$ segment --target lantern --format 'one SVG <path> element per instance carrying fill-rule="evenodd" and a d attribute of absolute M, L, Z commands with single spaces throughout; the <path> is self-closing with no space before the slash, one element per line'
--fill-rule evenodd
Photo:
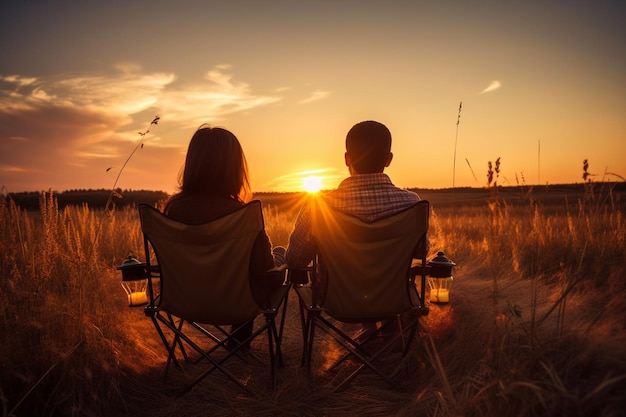
<path fill-rule="evenodd" d="M 146 293 L 147 285 L 147 277 L 146 264 L 129 255 L 121 265 L 117 266 L 117 270 L 122 270 L 122 281 L 121 285 L 128 297 L 128 302 L 130 307 L 144 305 L 148 303 L 148 298 Z"/>
<path fill-rule="evenodd" d="M 452 271 L 453 267 L 457 265 L 444 255 L 443 251 L 438 252 L 436 257 L 435 257 L 427 263 L 429 277 L 427 279 L 430 291 L 430 299 L 431 303 L 435 303 L 444 304 L 450 302 L 450 291 L 453 280 Z"/>

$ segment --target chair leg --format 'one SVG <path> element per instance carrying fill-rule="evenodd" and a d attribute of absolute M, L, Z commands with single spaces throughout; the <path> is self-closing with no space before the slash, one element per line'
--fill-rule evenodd
<path fill-rule="evenodd" d="M 288 295 L 287 293 L 283 302 L 281 320 L 279 335 L 280 340 L 282 341 L 282 336 L 283 336 L 287 307 L 288 299 Z"/>
<path fill-rule="evenodd" d="M 308 328 L 309 324 L 308 319 L 308 314 L 306 314 L 306 308 L 302 299 L 299 299 L 299 310 L 301 326 L 302 335 L 303 343 L 301 361 L 301 367 L 304 367 L 306 362 L 308 342 L 308 335 L 309 331 Z"/>
<path fill-rule="evenodd" d="M 278 366 L 283 367 L 282 346 L 282 341 L 283 335 L 286 316 L 288 297 L 288 293 L 284 299 L 282 303 L 282 310 L 279 330 L 276 336 L 276 348 L 278 360 Z M 280 305 L 278 309 L 280 311 Z M 276 315 L 273 319 L 275 320 Z M 275 330 L 275 324 L 274 327 Z"/>
<path fill-rule="evenodd" d="M 228 338 L 232 335 L 221 326 L 217 325 L 212 325 L 215 329 L 221 333 L 222 337 L 217 336 L 210 331 L 205 327 L 197 323 L 193 322 L 189 324 L 216 344 L 204 352 L 207 354 L 211 354 L 220 348 L 232 351 L 236 357 L 244 362 L 247 362 L 247 358 L 250 357 L 260 363 L 264 362 L 258 356 L 249 351 L 245 352 L 245 356 L 242 355 L 242 350 L 240 349 L 235 350 L 233 346 L 228 347 L 226 343 L 230 339 L 235 346 L 243 346 L 253 339 L 255 336 L 251 335 L 243 341 L 237 342 L 232 338 Z M 193 363 L 197 363 L 205 359 L 202 355 Z"/>
<path fill-rule="evenodd" d="M 363 356 L 355 349 L 353 353 L 363 363 L 337 386 L 333 390 L 333 392 L 339 390 L 364 370 L 368 368 L 374 372 L 396 390 L 400 387 L 391 379 L 397 372 L 398 369 L 402 366 L 401 364 L 392 372 L 388 375 L 382 372 L 373 362 L 382 354 L 387 351 L 396 343 L 403 338 L 402 334 L 398 333 L 389 340 L 381 347 L 370 356 L 367 357 Z M 410 342 L 409 342 L 406 349 L 403 349 L 401 362 L 406 362 L 404 361 Z"/>
<path fill-rule="evenodd" d="M 178 369 L 182 369 L 182 366 L 176 358 L 176 346 L 178 346 L 185 361 L 189 360 L 185 348 L 180 339 L 179 334 L 185 321 L 181 319 L 178 326 L 170 313 L 166 314 L 167 319 L 157 312 L 150 316 L 157 331 L 168 353 L 168 357 L 164 371 L 163 379 L 165 380 L 169 371 L 170 364 L 173 362 Z M 173 333 L 174 337 L 171 343 L 168 341 L 161 327 L 158 323 L 159 320 L 167 326 Z"/>
<path fill-rule="evenodd" d="M 184 360 L 187 361 L 188 357 L 180 339 L 179 333 L 182 331 L 183 323 L 184 325 L 184 320 L 181 319 L 178 326 L 175 331 L 173 340 L 171 344 L 171 348 L 169 350 L 171 354 L 167 359 L 166 368 L 166 374 L 172 360 L 176 361 L 175 356 L 176 346 L 178 345 L 183 355 Z M 172 321 L 172 325 L 175 326 L 175 325 Z"/>
<path fill-rule="evenodd" d="M 407 355 L 410 348 L 419 324 L 419 317 L 414 318 L 405 326 L 403 326 L 399 316 L 398 317 L 385 323 L 381 329 L 374 331 L 366 331 L 358 333 L 352 337 L 345 333 L 332 322 L 324 317 L 320 317 L 318 326 L 344 347 L 348 352 L 337 361 L 342 362 L 350 356 L 354 356 L 360 363 L 358 367 L 337 385 L 333 388 L 333 392 L 338 391 L 360 374 L 364 369 L 369 369 L 383 379 L 391 386 L 395 389 L 400 388 L 392 379 L 403 366 L 406 366 L 408 371 Z M 379 358 L 379 356 L 386 352 L 396 343 L 402 343 L 402 349 L 400 363 L 395 367 L 391 373 L 382 372 L 374 362 Z M 393 336 L 374 352 L 368 352 L 364 347 L 378 332 L 383 330 L 393 324 L 397 324 Z M 337 366 L 335 363 L 331 369 Z"/>
<path fill-rule="evenodd" d="M 272 390 L 276 388 L 278 368 L 279 358 L 279 349 L 278 334 L 275 323 L 274 317 L 267 315 L 266 320 L 268 347 L 270 359 L 270 372 Z"/>
<path fill-rule="evenodd" d="M 315 327 L 317 326 L 317 322 L 320 317 L 320 312 L 311 310 L 312 311 L 307 311 L 306 326 L 307 331 L 305 341 L 306 339 L 306 344 L 305 351 L 306 355 L 305 360 L 305 366 L 306 366 L 308 375 L 311 376 L 311 366 L 313 351 L 313 345 L 315 333 Z"/>
<path fill-rule="evenodd" d="M 177 343 L 173 343 L 172 347 L 175 352 L 175 345 L 178 345 L 181 352 L 185 361 L 188 361 L 188 357 L 185 349 L 184 346 L 180 340 L 181 339 L 176 340 Z M 167 313 L 167 317 L 169 321 L 174 327 L 176 326 L 175 321 L 173 317 L 170 313 Z M 179 326 L 181 330 L 184 322 L 181 318 Z"/>
<path fill-rule="evenodd" d="M 242 388 L 243 390 L 252 395 L 252 391 L 227 369 L 222 364 L 232 357 L 241 347 L 241 345 L 235 347 L 235 349 L 219 360 L 219 361 L 209 355 L 199 346 L 185 334 L 181 334 L 181 338 L 212 364 L 211 368 L 206 370 L 191 383 L 178 393 L 180 397 L 188 392 L 203 379 L 212 373 L 216 369 L 220 370 L 223 374 L 227 376 L 234 382 Z"/>
<path fill-rule="evenodd" d="M 234 355 L 241 349 L 241 345 L 236 346 L 234 350 L 218 360 L 214 358 L 182 331 L 183 319 L 178 326 L 170 315 L 168 319 L 157 314 L 152 320 L 158 320 L 162 323 L 171 331 L 175 334 L 175 341 L 170 345 L 164 335 L 158 323 L 156 325 L 160 335 L 164 341 L 169 354 L 168 361 L 166 365 L 166 373 L 170 362 L 178 363 L 175 357 L 175 345 L 182 346 L 183 341 L 197 352 L 213 366 L 205 371 L 191 383 L 178 393 L 178 395 L 184 395 L 203 379 L 217 369 L 219 370 L 248 393 L 252 394 L 249 388 L 227 369 L 221 365 Z"/>
<path fill-rule="evenodd" d="M 376 337 L 379 332 L 379 329 L 362 329 L 355 334 L 352 338 L 355 342 L 353 345 L 356 348 L 360 348 L 369 342 Z M 347 351 L 342 357 L 337 360 L 333 364 L 330 368 L 331 370 L 336 368 L 347 359 L 352 355 L 351 351 Z M 364 348 L 363 350 L 364 354 L 365 352 Z"/>
<path fill-rule="evenodd" d="M 254 331 L 240 343 L 234 344 L 232 350 L 228 351 L 226 355 L 217 359 L 211 355 L 216 349 L 224 348 L 224 337 L 200 324 L 191 322 L 187 323 L 215 343 L 210 349 L 206 350 L 200 346 L 188 335 L 183 333 L 184 319 L 175 319 L 172 315 L 164 313 L 160 315 L 156 313 L 150 316 L 168 353 L 168 357 L 165 369 L 164 380 L 167 375 L 171 362 L 182 368 L 176 357 L 176 349 L 178 345 L 186 360 L 189 360 L 185 345 L 199 353 L 200 357 L 196 362 L 207 360 L 211 366 L 177 394 L 181 396 L 187 393 L 202 380 L 217 369 L 232 380 L 249 394 L 253 395 L 252 391 L 223 365 L 228 360 L 234 356 L 239 356 L 245 344 L 254 339 L 263 332 L 267 332 L 270 360 L 272 389 L 276 388 L 278 376 L 278 366 L 282 364 L 281 340 L 285 322 L 287 302 L 286 297 L 283 301 L 280 327 L 277 326 L 276 320 L 277 314 L 281 313 L 281 307 L 265 313 L 265 324 Z M 170 342 L 163 331 L 160 322 L 174 334 L 174 340 Z M 230 334 L 219 326 L 213 326 L 225 336 Z M 262 362 L 256 355 L 246 352 L 251 356 Z"/>
<path fill-rule="evenodd" d="M 158 322 L 157 317 L 151 316 L 152 321 L 162 342 L 168 353 L 168 357 L 164 371 L 163 376 L 164 382 L 168 373 L 169 368 L 172 358 L 176 366 L 180 368 L 181 366 L 175 358 L 175 354 L 161 327 Z"/>

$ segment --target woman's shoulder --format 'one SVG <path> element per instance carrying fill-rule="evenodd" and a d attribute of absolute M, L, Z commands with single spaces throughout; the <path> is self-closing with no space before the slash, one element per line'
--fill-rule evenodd
<path fill-rule="evenodd" d="M 198 224 L 211 221 L 230 213 L 239 208 L 244 204 L 233 199 L 213 196 L 193 195 L 186 195 L 181 193 L 174 196 L 166 203 L 165 212 L 170 218 L 190 224 Z"/>

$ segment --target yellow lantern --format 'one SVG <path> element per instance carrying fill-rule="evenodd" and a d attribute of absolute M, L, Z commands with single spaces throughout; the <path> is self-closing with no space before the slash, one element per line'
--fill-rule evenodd
<path fill-rule="evenodd" d="M 428 276 L 427 280 L 430 290 L 430 294 L 429 298 L 431 303 L 444 304 L 449 303 L 450 299 L 450 290 L 453 282 L 452 269 L 456 264 L 445 256 L 444 252 L 440 251 L 435 258 L 428 262 L 427 266 Z"/>
<path fill-rule="evenodd" d="M 122 270 L 122 287 L 127 295 L 129 306 L 131 307 L 144 305 L 148 303 L 148 299 L 146 291 L 147 287 L 147 277 L 146 264 L 129 255 L 121 265 L 117 266 L 117 270 Z"/>

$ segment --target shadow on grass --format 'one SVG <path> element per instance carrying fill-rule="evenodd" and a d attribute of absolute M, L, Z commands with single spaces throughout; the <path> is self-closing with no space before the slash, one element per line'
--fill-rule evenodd
<path fill-rule="evenodd" d="M 401 372 L 396 377 L 402 391 L 395 391 L 375 374 L 364 372 L 344 389 L 333 393 L 335 371 L 327 370 L 328 357 L 338 356 L 337 347 L 325 340 L 316 347 L 311 377 L 301 365 L 302 338 L 296 301 L 291 295 L 283 345 L 284 366 L 279 369 L 277 388 L 272 392 L 268 364 L 249 361 L 231 360 L 229 369 L 246 383 L 254 395 L 248 394 L 219 372 L 214 372 L 183 396 L 176 395 L 194 376 L 206 368 L 206 363 L 193 364 L 184 362 L 185 371 L 174 368 L 170 370 L 167 380 L 163 381 L 165 350 L 154 337 L 156 333 L 146 317 L 144 323 L 136 322 L 146 334 L 145 349 L 151 352 L 147 356 L 162 354 L 161 358 L 147 367 L 132 370 L 122 388 L 124 401 L 118 409 L 119 415 L 150 415 L 155 417 L 177 415 L 246 416 L 379 416 L 400 415 L 404 409 L 409 415 L 424 414 L 424 410 L 418 400 L 426 394 L 418 392 L 433 376 L 421 347 L 420 340 L 416 340 L 415 346 L 408 359 L 411 373 Z M 263 359 L 267 351 L 266 340 L 262 338 L 252 344 L 251 350 Z M 389 367 L 395 367 L 398 359 L 389 356 Z"/>

